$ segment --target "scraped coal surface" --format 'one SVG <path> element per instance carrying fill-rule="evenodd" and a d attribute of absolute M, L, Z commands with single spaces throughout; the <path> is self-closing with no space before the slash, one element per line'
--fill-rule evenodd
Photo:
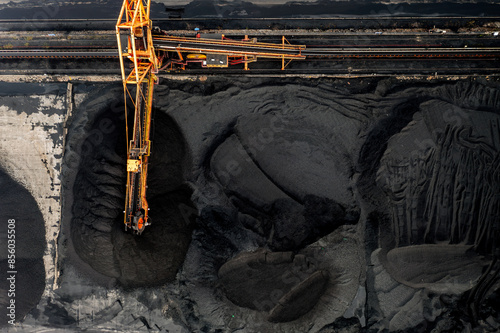
<path fill-rule="evenodd" d="M 485 97 L 484 105 L 473 105 L 478 102 L 464 100 L 463 108 L 442 100 L 432 99 L 421 103 L 409 122 L 399 133 L 389 140 L 387 149 L 382 158 L 377 180 L 391 200 L 396 246 L 447 241 L 453 244 L 463 243 L 472 245 L 477 250 L 491 253 L 499 233 L 496 227 L 500 213 L 499 189 L 500 181 L 500 173 L 498 167 L 500 160 L 500 146 L 498 109 L 500 105 L 498 92 L 489 90 L 480 90 L 476 87 L 463 87 L 472 96 L 478 92 Z M 470 221 L 480 221 L 477 225 Z"/>
<path fill-rule="evenodd" d="M 461 245 L 444 245 L 429 244 L 417 246 L 409 246 L 393 249 L 387 255 L 388 262 L 387 268 L 393 278 L 400 282 L 415 288 L 427 288 L 437 293 L 448 294 L 461 294 L 470 288 L 468 281 L 478 280 L 485 266 L 484 259 L 477 255 L 474 251 L 470 251 L 470 247 Z"/>
<path fill-rule="evenodd" d="M 269 312 L 268 320 L 274 322 L 286 322 L 300 317 L 312 309 L 325 290 L 329 272 L 316 269 L 309 265 L 307 258 L 303 255 L 295 255 L 291 252 L 273 252 L 259 251 L 254 253 L 245 253 L 224 264 L 220 269 L 218 274 L 224 286 L 226 295 L 233 303 L 259 311 Z"/>
<path fill-rule="evenodd" d="M 45 237 L 44 220 L 33 197 L 23 186 L 17 183 L 6 173 L 0 168 L 0 201 L 3 207 L 0 211 L 0 237 L 1 241 L 0 258 L 0 297 L 0 327 L 9 325 L 8 321 L 13 320 L 16 324 L 38 303 L 45 287 L 45 272 L 43 258 L 45 247 Z M 6 316 L 12 312 L 6 307 L 11 305 L 11 300 L 15 301 L 14 318 Z M 12 248 L 16 252 L 8 252 L 8 239 L 17 240 Z M 15 220 L 13 228 L 9 228 L 8 220 Z M 9 232 L 9 230 L 15 230 L 15 233 Z M 15 234 L 15 239 L 10 237 Z"/>
<path fill-rule="evenodd" d="M 125 168 L 125 127 L 123 105 L 115 104 L 109 105 L 109 101 L 103 100 L 86 104 L 87 111 L 79 114 L 86 119 L 73 118 L 73 125 L 86 120 L 89 132 L 80 134 L 85 138 L 80 149 L 84 156 L 80 161 L 73 189 L 75 198 L 72 209 L 73 215 L 71 222 L 71 240 L 76 254 L 96 271 L 106 276 L 116 279 L 122 285 L 127 287 L 151 285 L 173 280 L 182 262 L 191 238 L 190 234 L 189 219 L 183 218 L 182 209 L 190 203 L 190 190 L 182 186 L 183 172 L 182 167 L 185 151 L 183 139 L 175 125 L 164 113 L 157 112 L 153 124 L 160 129 L 154 138 L 148 181 L 148 200 L 151 211 L 150 216 L 152 223 L 140 237 L 124 231 L 123 216 L 126 177 Z M 69 145 L 73 144 L 77 147 L 80 136 L 75 135 Z"/>

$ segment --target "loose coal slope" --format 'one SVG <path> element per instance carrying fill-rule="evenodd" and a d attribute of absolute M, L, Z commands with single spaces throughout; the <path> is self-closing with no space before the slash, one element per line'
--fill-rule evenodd
<path fill-rule="evenodd" d="M 464 243 L 472 245 L 483 252 L 491 252 L 497 235 L 492 227 L 498 222 L 496 216 L 500 216 L 500 202 L 498 201 L 500 149 L 500 141 L 498 135 L 500 125 L 497 112 L 499 96 L 491 91 L 492 102 L 474 110 L 456 107 L 446 101 L 430 100 L 420 105 L 419 114 L 414 115 L 412 122 L 388 142 L 388 147 L 382 159 L 378 175 L 379 183 L 390 196 L 393 209 L 397 246 L 421 243 L 432 243 L 448 240 L 454 244 Z M 471 221 L 481 221 L 476 226 Z"/>
<path fill-rule="evenodd" d="M 27 190 L 8 176 L 4 171 L 0 169 L 0 201 L 2 205 L 0 212 L 0 237 L 1 241 L 0 258 L 0 314 L 0 327 L 9 325 L 8 321 L 13 320 L 17 323 L 31 310 L 35 307 L 39 301 L 45 286 L 45 272 L 43 258 L 45 247 L 45 237 L 44 220 L 35 200 Z M 12 247 L 8 245 L 8 240 L 17 240 Z M 11 300 L 15 301 L 13 311 L 6 307 L 11 306 Z M 8 317 L 12 313 L 15 317 Z"/>
<path fill-rule="evenodd" d="M 295 331 L 319 332 L 343 325 L 342 318 L 357 317 L 362 325 L 395 331 L 449 324 L 461 297 L 470 292 L 476 305 L 493 292 L 472 291 L 471 287 L 478 284 L 481 291 L 491 283 L 482 282 L 481 275 L 497 249 L 498 211 L 499 90 L 496 82 L 468 80 L 453 82 L 439 80 L 404 83 L 395 79 L 312 80 L 287 78 L 273 79 L 233 79 L 209 78 L 204 81 L 168 83 L 169 110 L 180 126 L 193 155 L 193 183 L 196 187 L 195 202 L 201 214 L 180 280 L 191 287 L 182 290 L 186 310 L 195 307 L 197 315 L 187 317 L 192 329 L 235 329 L 243 327 L 250 331 L 290 332 Z M 450 295 L 444 308 L 440 302 L 440 295 Z M 304 311 L 296 311 L 295 302 L 302 302 Z"/>
<path fill-rule="evenodd" d="M 381 264 L 388 270 L 384 273 L 374 269 L 368 271 L 372 292 L 378 293 L 389 288 L 384 275 L 388 273 L 391 279 L 415 289 L 422 288 L 429 294 L 416 296 L 406 290 L 398 297 L 393 289 L 386 295 L 393 298 L 390 302 L 379 296 L 379 304 L 368 304 L 376 311 L 391 315 L 385 318 L 392 329 L 403 329 L 419 326 L 430 329 L 437 325 L 451 325 L 452 317 L 450 308 L 456 307 L 459 298 L 474 323 L 489 316 L 487 310 L 480 319 L 478 312 L 484 300 L 495 293 L 494 281 L 499 269 L 495 259 L 498 255 L 500 179 L 499 167 L 500 155 L 500 97 L 498 89 L 473 82 L 459 82 L 454 84 L 435 85 L 393 91 L 391 95 L 406 99 L 395 104 L 392 113 L 375 123 L 361 152 L 359 166 L 362 171 L 358 184 L 360 191 L 369 195 L 373 210 L 384 215 L 377 222 L 374 233 L 378 233 L 380 251 L 373 251 L 370 259 L 375 267 Z M 410 308 L 425 302 L 436 303 L 435 294 L 451 296 L 443 310 L 438 304 L 424 308 L 428 313 L 422 317 L 415 316 L 405 317 Z M 489 317 L 492 325 L 499 318 Z M 493 274 L 485 273 L 487 265 Z"/>
<path fill-rule="evenodd" d="M 68 147 L 79 153 L 80 162 L 75 164 L 77 172 L 74 180 L 72 214 L 70 233 L 73 248 L 79 258 L 99 273 L 115 279 L 125 287 L 152 285 L 172 280 L 183 261 L 191 236 L 189 220 L 183 217 L 181 211 L 190 201 L 190 190 L 183 186 L 183 164 L 185 152 L 183 139 L 172 120 L 162 112 L 156 112 L 154 126 L 161 129 L 154 138 L 148 181 L 148 195 L 152 225 L 139 237 L 124 231 L 123 222 L 123 212 L 126 177 L 125 168 L 126 148 L 123 104 L 119 102 L 119 90 L 112 90 L 95 99 L 89 97 L 89 101 L 76 111 L 73 121 L 73 133 L 68 142 Z"/>

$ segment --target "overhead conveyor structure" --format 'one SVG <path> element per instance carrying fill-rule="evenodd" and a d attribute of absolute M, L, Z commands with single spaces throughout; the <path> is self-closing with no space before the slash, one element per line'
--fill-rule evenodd
<path fill-rule="evenodd" d="M 205 67 L 228 67 L 232 65 L 244 64 L 244 69 L 249 70 L 248 64 L 256 61 L 260 58 L 281 60 L 281 68 L 283 71 L 292 60 L 301 60 L 306 58 L 302 53 L 306 47 L 302 45 L 291 45 L 286 38 L 282 35 L 282 43 L 260 43 L 255 39 L 249 39 L 247 35 L 242 41 L 227 39 L 222 35 L 220 40 L 215 39 L 154 35 L 153 42 L 157 50 L 166 51 L 166 68 L 173 69 L 177 66 L 184 69 L 188 63 L 199 62 Z"/>

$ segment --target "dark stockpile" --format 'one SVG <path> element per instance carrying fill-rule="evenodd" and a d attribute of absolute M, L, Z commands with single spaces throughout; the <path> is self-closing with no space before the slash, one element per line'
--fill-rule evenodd
<path fill-rule="evenodd" d="M 125 287 L 152 285 L 171 281 L 182 263 L 190 241 L 190 220 L 183 217 L 182 211 L 190 203 L 190 190 L 182 186 L 183 175 L 182 164 L 184 160 L 185 149 L 183 140 L 173 121 L 162 112 L 156 112 L 154 124 L 159 129 L 154 137 L 148 182 L 148 199 L 151 209 L 151 218 L 152 224 L 140 238 L 123 231 L 123 209 L 125 193 L 125 127 L 123 106 L 114 100 L 114 105 L 103 99 L 85 104 L 86 111 L 81 113 L 84 119 L 75 118 L 72 123 L 77 126 L 86 120 L 89 132 L 80 132 L 76 129 L 72 140 L 67 144 L 81 150 L 82 154 L 73 188 L 75 198 L 72 209 L 73 217 L 71 221 L 71 239 L 76 254 L 85 262 L 98 272 L 104 275 L 118 280 Z M 83 145 L 78 148 L 79 141 Z"/>
<path fill-rule="evenodd" d="M 45 236 L 44 221 L 36 202 L 29 192 L 0 169 L 0 201 L 2 205 L 0 212 L 0 235 L 2 247 L 0 251 L 0 309 L 0 326 L 8 326 L 10 321 L 17 323 L 38 303 L 45 287 L 45 272 L 43 258 L 45 247 Z"/>
<path fill-rule="evenodd" d="M 168 286 L 170 314 L 189 330 L 236 330 L 284 332 L 297 331 L 322 332 L 343 327 L 398 330 L 473 327 L 495 327 L 499 319 L 496 312 L 498 276 L 497 252 L 499 192 L 498 159 L 500 149 L 498 88 L 495 82 L 469 80 L 465 81 L 404 84 L 393 79 L 320 80 L 289 78 L 271 79 L 203 78 L 196 80 L 164 81 L 156 91 L 155 130 L 149 184 L 152 224 L 140 238 L 124 233 L 122 224 L 125 141 L 119 101 L 119 89 L 107 91 L 106 98 L 89 99 L 74 117 L 68 143 L 67 165 L 78 153 L 78 141 L 87 151 L 68 175 L 74 174 L 71 239 L 77 258 L 69 262 L 90 273 L 77 261 L 82 260 L 96 272 L 119 281 L 123 287 L 140 287 L 153 284 Z M 110 123 L 116 126 L 98 139 Z"/>

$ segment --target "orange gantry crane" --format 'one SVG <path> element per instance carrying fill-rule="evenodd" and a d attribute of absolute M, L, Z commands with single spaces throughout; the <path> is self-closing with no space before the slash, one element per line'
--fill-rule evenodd
<path fill-rule="evenodd" d="M 146 198 L 148 163 L 148 159 L 151 149 L 150 133 L 153 90 L 160 62 L 156 55 L 152 42 L 150 12 L 150 0 L 124 0 L 116 27 L 116 31 L 125 101 L 127 144 L 127 179 L 125 213 L 124 221 L 126 230 L 131 229 L 137 234 L 141 234 L 149 223 L 148 213 L 149 209 Z M 130 141 L 129 138 L 127 100 L 131 100 L 134 107 L 133 127 Z M 123 30 L 127 38 L 126 49 L 122 49 L 121 38 Z M 125 68 L 124 57 L 132 61 L 132 68 Z M 135 98 L 131 88 L 135 87 Z"/>
<path fill-rule="evenodd" d="M 189 63 L 200 63 L 203 68 L 225 67 L 241 64 L 248 70 L 248 63 L 255 62 L 259 58 L 268 58 L 281 60 L 283 70 L 291 60 L 306 58 L 301 53 L 305 46 L 289 44 L 285 37 L 282 37 L 282 44 L 260 43 L 247 37 L 241 41 L 229 40 L 222 36 L 222 40 L 171 36 L 164 34 L 153 36 L 150 15 L 151 0 L 124 0 L 116 26 L 116 31 L 125 102 L 127 142 L 127 179 L 124 217 L 125 231 L 130 229 L 137 234 L 141 234 L 150 223 L 148 203 L 146 197 L 148 169 L 148 160 L 151 150 L 150 136 L 153 92 L 157 79 L 156 75 L 165 61 L 164 70 L 185 69 Z M 133 129 L 129 134 L 127 101 L 131 101 L 134 108 Z M 124 64 L 127 57 L 127 66 Z"/>

